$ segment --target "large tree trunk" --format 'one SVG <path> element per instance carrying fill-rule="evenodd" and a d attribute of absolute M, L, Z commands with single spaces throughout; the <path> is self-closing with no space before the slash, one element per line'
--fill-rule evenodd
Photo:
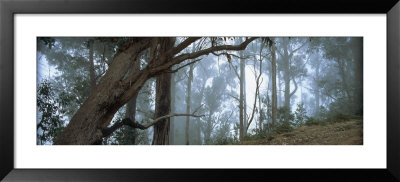
<path fill-rule="evenodd" d="M 186 113 L 189 114 L 190 114 L 191 96 L 191 85 L 193 78 L 193 64 L 191 64 L 189 70 L 189 76 L 187 86 L 186 104 Z M 186 116 L 185 136 L 185 144 L 188 145 L 189 145 L 189 130 L 190 116 Z"/>
<path fill-rule="evenodd" d="M 276 80 L 276 58 L 275 47 L 273 44 L 270 49 L 271 50 L 272 60 L 272 125 L 274 128 L 276 124 L 277 110 L 277 97 Z"/>
<path fill-rule="evenodd" d="M 157 77 L 156 86 L 156 99 L 155 114 L 155 118 L 156 118 L 169 114 L 171 109 L 171 93 L 170 89 L 171 83 L 171 73 L 165 73 Z M 169 143 L 170 118 L 167 118 L 160 121 L 154 125 L 153 145 L 168 145 Z"/>
<path fill-rule="evenodd" d="M 171 110 L 171 79 L 172 73 L 164 73 L 158 76 L 157 75 L 156 88 L 156 95 L 155 114 L 155 118 L 162 117 L 162 116 L 170 114 Z M 153 145 L 169 145 L 170 118 L 165 118 L 154 125 Z M 173 47 L 175 42 L 175 38 L 163 38 L 161 44 L 160 51 L 162 55 L 164 53 Z M 173 57 L 169 57 L 164 60 L 168 61 Z"/>
<path fill-rule="evenodd" d="M 138 93 L 140 89 L 148 78 L 152 76 L 150 70 L 145 70 L 132 75 L 135 79 L 127 82 L 121 81 L 127 72 L 132 62 L 132 56 L 135 60 L 139 53 L 146 49 L 150 44 L 150 39 L 146 38 L 138 38 L 133 40 L 127 49 L 115 56 L 113 61 L 105 75 L 101 78 L 100 82 L 72 118 L 68 125 L 57 139 L 54 144 L 60 145 L 76 144 L 74 145 L 90 144 L 94 143 L 102 138 L 102 129 L 106 128 L 119 108 L 129 101 L 134 95 Z"/>

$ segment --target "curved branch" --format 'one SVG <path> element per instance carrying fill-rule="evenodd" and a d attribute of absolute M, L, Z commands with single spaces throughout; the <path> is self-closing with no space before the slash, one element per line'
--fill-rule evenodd
<path fill-rule="evenodd" d="M 167 50 L 167 54 L 169 54 L 174 55 L 178 53 L 187 47 L 194 42 L 201 38 L 202 37 L 190 37 L 186 39 L 181 43 L 175 47 L 168 51 Z"/>
<path fill-rule="evenodd" d="M 236 69 L 232 64 L 232 62 L 228 62 L 228 63 L 232 69 L 233 69 L 235 74 L 238 78 L 239 80 L 240 78 L 240 76 Z"/>
<path fill-rule="evenodd" d="M 197 59 L 195 60 L 194 60 L 177 68 L 171 71 L 165 71 L 168 73 L 173 73 L 177 72 L 181 69 L 189 65 L 191 65 L 201 60 L 202 59 Z"/>
<path fill-rule="evenodd" d="M 176 114 L 170 114 L 157 118 L 150 122 L 144 125 L 141 124 L 136 121 L 132 121 L 130 118 L 126 118 L 119 122 L 116 122 L 115 124 L 108 128 L 103 129 L 102 131 L 103 137 L 107 137 L 124 125 L 130 126 L 132 128 L 137 128 L 143 130 L 147 129 L 155 124 L 160 121 L 167 118 L 179 116 L 185 116 L 198 117 L 202 117 L 206 115 L 195 115 L 194 113 L 192 114 L 178 114 L 174 113 Z"/>
<path fill-rule="evenodd" d="M 246 134 L 248 130 L 248 129 L 254 118 L 254 116 L 256 108 L 257 97 L 259 94 L 259 90 L 260 84 L 261 86 L 260 80 L 262 73 L 262 60 L 260 60 L 260 72 L 256 80 L 256 93 L 255 93 L 253 109 L 251 117 L 247 122 L 248 123 L 246 127 Z"/>
<path fill-rule="evenodd" d="M 297 90 L 298 88 L 297 82 L 296 81 L 294 77 L 292 75 L 292 79 L 295 86 L 295 90 L 294 88 L 293 92 L 290 93 L 289 98 L 291 98 Z"/>
<path fill-rule="evenodd" d="M 211 53 L 212 52 L 226 50 L 244 50 L 250 42 L 258 38 L 256 37 L 252 37 L 238 45 L 226 45 L 211 47 L 206 49 L 191 53 L 182 54 L 176 57 L 175 57 L 168 61 L 160 61 L 160 64 L 157 64 L 149 65 L 149 70 L 150 70 L 152 74 L 156 74 L 164 70 L 168 69 L 174 65 L 182 62 L 188 59 L 194 59 L 203 55 L 206 55 Z"/>

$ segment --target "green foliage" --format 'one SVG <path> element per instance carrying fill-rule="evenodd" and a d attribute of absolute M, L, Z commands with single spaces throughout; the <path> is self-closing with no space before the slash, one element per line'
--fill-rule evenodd
<path fill-rule="evenodd" d="M 320 119 L 324 120 L 328 118 L 328 111 L 324 106 L 320 106 L 318 114 L 317 118 L 318 117 Z"/>
<path fill-rule="evenodd" d="M 253 133 L 255 134 L 249 134 L 245 136 L 245 140 L 248 141 L 256 140 L 260 140 L 268 138 L 270 136 L 272 136 L 272 133 L 268 133 L 263 131 L 261 131 L 258 129 L 253 129 L 252 132 Z"/>
<path fill-rule="evenodd" d="M 348 114 L 348 112 L 345 112 L 340 109 L 335 108 L 333 107 L 328 111 L 325 107 L 321 106 L 317 117 L 316 118 L 312 117 L 307 118 L 306 123 L 306 125 L 325 125 L 329 123 L 334 123 L 347 121 L 353 119 L 360 119 L 363 117 L 356 115 L 352 114 Z M 337 103 L 334 103 L 332 104 L 336 106 Z"/>
<path fill-rule="evenodd" d="M 58 96 L 56 94 L 53 87 L 48 80 L 44 80 L 37 88 L 37 101 L 38 117 L 37 128 L 37 137 L 40 142 L 37 143 L 43 144 L 47 142 L 52 142 L 61 132 L 64 128 L 64 122 L 63 114 L 65 113 L 64 106 L 68 104 L 69 100 L 63 92 Z"/>
<path fill-rule="evenodd" d="M 295 115 L 295 125 L 298 127 L 304 123 L 307 117 L 306 109 L 304 107 L 304 103 L 298 103 L 297 106 L 297 108 L 294 115 Z"/>
<path fill-rule="evenodd" d="M 281 122 L 283 123 L 278 123 L 274 131 L 277 133 L 283 133 L 290 132 L 294 130 L 294 126 L 293 123 L 285 122 Z"/>
<path fill-rule="evenodd" d="M 233 137 L 218 137 L 214 139 L 213 144 L 218 145 L 225 145 L 234 143 L 235 141 Z"/>
<path fill-rule="evenodd" d="M 307 117 L 305 124 L 306 125 L 308 126 L 315 125 L 325 124 L 327 122 L 324 122 L 324 121 L 317 118 L 311 117 Z"/>
<path fill-rule="evenodd" d="M 293 113 L 292 115 L 289 108 L 287 107 L 280 107 L 279 109 L 278 107 L 277 114 L 277 119 L 279 122 L 280 123 L 289 123 L 293 122 L 294 118 L 294 117 Z"/>
<path fill-rule="evenodd" d="M 276 126 L 273 130 L 275 132 L 280 133 L 289 132 L 293 130 L 295 126 L 294 119 L 295 115 L 291 113 L 289 108 L 287 107 L 282 107 L 277 109 L 277 118 L 278 122 Z"/>
<path fill-rule="evenodd" d="M 231 135 L 230 132 L 230 124 L 228 121 L 224 122 L 223 121 L 219 123 L 221 123 L 215 132 L 214 136 L 213 137 L 214 142 L 213 143 L 221 145 L 226 144 L 233 143 L 234 139 Z M 223 119 L 224 121 L 224 119 L 229 116 L 226 115 Z M 228 119 L 231 117 L 227 118 Z"/>

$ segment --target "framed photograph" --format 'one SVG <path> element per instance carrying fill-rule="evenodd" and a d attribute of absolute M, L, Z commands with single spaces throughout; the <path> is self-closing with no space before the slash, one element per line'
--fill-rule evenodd
<path fill-rule="evenodd" d="M 399 51 L 399 1 L 378 2 L 334 1 L 321 3 L 312 1 L 296 2 L 287 1 L 247 2 L 210 1 L 196 2 L 121 1 L 101 0 L 97 2 L 58 1 L 1 2 L 0 93 L 1 167 L 0 178 L 6 181 L 86 181 L 152 181 L 157 180 L 186 181 L 190 179 L 213 181 L 226 180 L 254 180 L 266 178 L 276 181 L 348 181 L 400 181 L 398 105 Z"/>

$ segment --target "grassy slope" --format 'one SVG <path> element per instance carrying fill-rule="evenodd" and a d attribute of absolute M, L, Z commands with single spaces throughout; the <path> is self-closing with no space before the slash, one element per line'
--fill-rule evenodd
<path fill-rule="evenodd" d="M 356 120 L 351 120 L 338 123 L 329 124 L 323 125 L 303 126 L 291 132 L 287 133 L 278 134 L 267 138 L 252 140 L 241 142 L 238 144 L 247 145 L 363 145 L 363 121 L 360 119 Z"/>

